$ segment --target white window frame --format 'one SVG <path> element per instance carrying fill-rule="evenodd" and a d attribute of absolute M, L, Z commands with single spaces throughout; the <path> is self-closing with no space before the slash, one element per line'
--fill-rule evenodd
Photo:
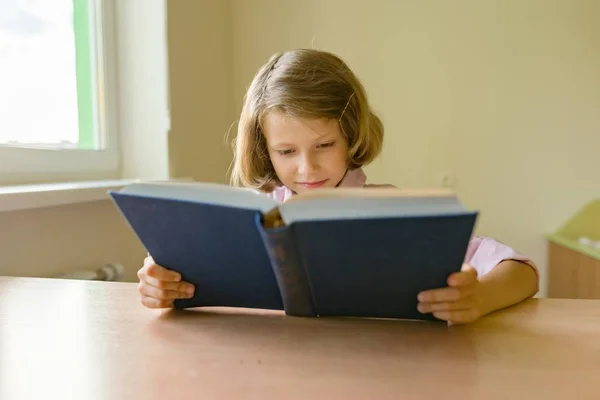
<path fill-rule="evenodd" d="M 118 72 L 117 26 L 115 10 L 117 0 L 89 0 L 90 28 L 96 31 L 98 51 L 102 55 L 102 59 L 98 61 L 96 52 L 91 55 L 96 62 L 92 63 L 98 80 L 98 86 L 104 89 L 102 95 L 95 93 L 97 104 L 99 128 L 102 132 L 101 136 L 106 140 L 104 149 L 96 150 L 70 149 L 48 149 L 0 146 L 0 181 L 43 181 L 49 176 L 75 176 L 79 179 L 93 176 L 94 179 L 111 178 L 120 175 L 120 140 L 118 108 Z"/>

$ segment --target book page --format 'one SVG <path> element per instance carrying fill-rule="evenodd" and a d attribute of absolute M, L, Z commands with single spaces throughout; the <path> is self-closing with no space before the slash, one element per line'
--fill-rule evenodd
<path fill-rule="evenodd" d="M 338 198 L 402 198 L 406 197 L 411 198 L 423 197 L 428 198 L 455 197 L 455 195 L 451 190 L 443 188 L 403 189 L 392 187 L 376 187 L 372 188 L 350 187 L 341 187 L 339 188 L 332 188 L 313 190 L 298 194 L 287 201 L 287 203 L 295 202 L 310 201 L 317 199 Z"/>
<path fill-rule="evenodd" d="M 337 197 L 315 196 L 310 199 L 306 198 L 301 201 L 290 201 L 280 207 L 282 220 L 288 225 L 297 221 L 339 219 L 379 218 L 406 216 L 424 216 L 457 214 L 465 212 L 457 197 L 447 192 L 426 191 L 419 195 L 417 191 L 398 191 L 394 194 L 390 189 L 384 189 L 388 193 L 368 193 L 373 189 L 364 189 L 362 197 L 360 192 L 354 192 L 350 195 Z"/>
<path fill-rule="evenodd" d="M 129 185 L 121 190 L 120 193 L 142 196 L 179 200 L 247 209 L 253 209 L 265 212 L 272 209 L 278 205 L 278 202 L 268 197 L 253 190 L 214 183 L 196 182 L 143 182 Z"/>

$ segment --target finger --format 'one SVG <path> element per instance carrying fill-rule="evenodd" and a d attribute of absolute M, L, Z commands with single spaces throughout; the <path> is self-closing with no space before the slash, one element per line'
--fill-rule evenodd
<path fill-rule="evenodd" d="M 140 283 L 138 290 L 142 296 L 150 297 L 161 300 L 170 300 L 184 298 L 192 298 L 193 293 L 177 291 L 178 290 L 163 290 L 147 284 Z"/>
<path fill-rule="evenodd" d="M 454 324 L 464 324 L 473 322 L 477 320 L 480 316 L 476 308 L 471 308 L 473 309 L 450 311 L 443 311 L 432 313 L 436 318 L 450 322 Z"/>
<path fill-rule="evenodd" d="M 179 292 L 183 297 L 181 298 L 187 298 L 192 297 L 195 291 L 195 288 L 193 284 L 186 282 L 171 282 L 161 281 L 151 277 L 143 276 L 140 282 L 140 289 L 143 285 L 152 287 L 162 291 L 170 291 Z"/>
<path fill-rule="evenodd" d="M 192 295 L 194 293 L 195 289 L 194 285 L 190 283 L 186 282 L 171 282 L 159 280 L 148 276 L 143 275 L 139 282 L 147 284 L 161 290 L 175 291 Z"/>
<path fill-rule="evenodd" d="M 461 272 L 454 273 L 450 275 L 447 281 L 449 286 L 463 286 L 472 284 L 477 281 L 477 270 L 465 264 L 466 267 L 463 266 Z"/>
<path fill-rule="evenodd" d="M 451 287 L 429 290 L 424 291 L 418 294 L 418 301 L 421 302 L 431 303 L 440 302 L 447 302 L 456 301 L 470 296 L 474 293 L 475 285 L 469 285 L 467 286 Z"/>
<path fill-rule="evenodd" d="M 142 268 L 140 270 L 147 268 L 149 265 L 154 264 L 155 264 L 155 262 L 152 256 L 148 253 L 148 256 L 144 259 L 144 263 Z"/>
<path fill-rule="evenodd" d="M 154 263 L 146 263 L 142 269 L 142 274 L 163 281 L 177 282 L 181 280 L 181 275 L 175 271 L 170 270 Z"/>
<path fill-rule="evenodd" d="M 419 312 L 424 313 L 428 313 L 444 311 L 450 311 L 467 310 L 475 307 L 476 305 L 473 297 L 470 297 L 456 301 L 449 302 L 427 303 L 419 303 L 418 308 Z"/>
<path fill-rule="evenodd" d="M 142 304 L 148 308 L 169 308 L 173 306 L 173 300 L 162 300 L 150 297 L 144 296 L 141 300 Z"/>

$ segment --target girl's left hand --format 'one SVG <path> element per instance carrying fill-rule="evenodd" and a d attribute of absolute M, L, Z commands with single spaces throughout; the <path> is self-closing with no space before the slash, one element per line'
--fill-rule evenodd
<path fill-rule="evenodd" d="M 469 323 L 475 321 L 483 315 L 482 310 L 482 306 L 481 295 L 477 278 L 477 271 L 471 266 L 467 264 L 463 264 L 461 271 L 450 275 L 447 281 L 449 286 L 444 288 L 430 290 L 424 291 L 418 294 L 418 310 L 422 313 L 432 313 L 436 318 L 447 321 L 452 324 Z"/>

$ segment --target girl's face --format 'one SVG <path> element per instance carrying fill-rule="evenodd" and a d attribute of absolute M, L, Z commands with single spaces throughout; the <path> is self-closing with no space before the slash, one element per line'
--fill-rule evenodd
<path fill-rule="evenodd" d="M 342 133 L 337 120 L 313 119 L 305 119 L 289 117 L 278 113 L 270 113 L 262 123 L 263 132 L 267 142 L 268 153 L 276 173 L 281 183 L 297 194 L 308 190 L 320 188 L 336 187 L 345 174 L 347 166 L 348 144 Z"/>

